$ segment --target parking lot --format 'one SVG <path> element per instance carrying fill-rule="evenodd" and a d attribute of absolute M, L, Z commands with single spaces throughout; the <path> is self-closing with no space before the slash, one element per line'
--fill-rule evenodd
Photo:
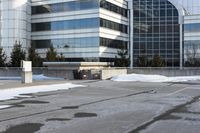
<path fill-rule="evenodd" d="M 37 82 L 28 86 L 34 86 L 46 84 L 57 84 L 66 82 L 70 82 L 75 84 L 86 85 L 83 87 L 73 88 L 69 90 L 63 90 L 51 92 L 46 92 L 33 94 L 29 94 L 30 97 L 18 98 L 10 100 L 2 101 L 1 100 L 0 105 L 13 105 L 9 108 L 0 110 L 0 132 L 5 133 L 31 133 L 35 132 L 40 133 L 115 133 L 135 133 L 139 132 L 144 133 L 195 133 L 199 132 L 200 128 L 200 83 L 196 81 L 195 82 L 175 83 L 152 83 L 130 82 L 120 82 L 92 80 L 78 81 L 51 81 Z M 5 89 L 24 86 L 18 81 L 0 81 L 0 88 Z"/>

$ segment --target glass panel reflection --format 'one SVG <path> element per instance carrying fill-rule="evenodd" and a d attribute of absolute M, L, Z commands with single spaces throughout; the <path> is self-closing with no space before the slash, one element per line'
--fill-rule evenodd
<path fill-rule="evenodd" d="M 49 22 L 37 23 L 33 23 L 32 26 L 32 31 L 48 31 L 63 30 L 78 29 L 91 28 L 95 28 L 99 27 L 99 18 L 90 18 L 86 19 L 79 19 L 69 20 L 61 21 Z"/>
<path fill-rule="evenodd" d="M 134 35 L 133 42 L 133 51 L 140 51 L 136 53 L 134 53 L 135 58 L 133 60 L 135 66 L 137 66 L 138 57 L 143 56 L 147 57 L 147 60 L 150 61 L 154 56 L 156 54 L 160 55 L 165 62 L 165 65 L 169 67 L 175 66 L 179 66 L 179 63 L 177 63 L 177 59 L 179 62 L 180 56 L 176 55 L 174 51 L 179 51 L 180 53 L 180 28 L 178 14 L 179 16 L 178 11 L 175 6 L 171 4 L 168 0 L 134 0 L 133 3 L 133 26 L 134 30 L 133 37 Z"/>
<path fill-rule="evenodd" d="M 78 1 L 74 1 L 61 3 L 51 4 L 44 5 L 38 6 L 32 6 L 32 14 L 40 14 L 47 13 L 62 12 L 69 11 L 67 12 L 72 11 L 76 11 L 81 10 L 94 9 L 99 7 L 99 0 L 80 0 Z"/>
<path fill-rule="evenodd" d="M 99 45 L 99 37 L 83 37 L 81 38 L 67 38 L 59 39 L 43 40 L 33 40 L 32 43 L 34 47 L 35 45 L 35 48 L 39 49 L 43 49 L 50 48 L 52 46 L 55 48 L 79 48 L 94 47 L 98 47 Z"/>

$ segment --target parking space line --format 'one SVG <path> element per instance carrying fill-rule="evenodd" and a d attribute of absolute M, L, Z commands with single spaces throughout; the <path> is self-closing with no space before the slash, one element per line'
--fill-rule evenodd
<path fill-rule="evenodd" d="M 185 90 L 189 88 L 186 87 L 185 88 L 178 90 L 172 93 L 170 93 L 167 95 L 165 96 L 168 96 L 176 94 Z"/>

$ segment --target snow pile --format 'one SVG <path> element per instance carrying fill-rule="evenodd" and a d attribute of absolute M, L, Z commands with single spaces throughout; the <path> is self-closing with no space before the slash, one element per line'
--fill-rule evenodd
<path fill-rule="evenodd" d="M 65 79 L 63 78 L 49 77 L 45 76 L 43 74 L 39 75 L 33 75 L 33 80 L 35 81 L 48 80 L 61 80 Z M 21 77 L 0 77 L 0 80 L 21 80 Z"/>
<path fill-rule="evenodd" d="M 136 74 L 126 74 L 128 75 L 123 75 L 115 76 L 110 79 L 113 81 L 127 81 L 142 82 L 180 82 L 191 81 L 200 80 L 200 76 L 190 76 L 174 77 L 168 77 L 160 75 L 152 75 Z"/>
<path fill-rule="evenodd" d="M 62 84 L 48 85 L 35 86 L 27 87 L 16 88 L 8 89 L 0 90 L 0 101 L 5 100 L 14 99 L 12 98 L 21 97 L 27 97 L 23 95 L 34 93 L 45 92 L 53 91 L 62 90 L 68 90 L 70 88 L 81 87 L 85 87 L 81 85 L 77 85 L 69 83 L 64 83 L 66 84 Z"/>

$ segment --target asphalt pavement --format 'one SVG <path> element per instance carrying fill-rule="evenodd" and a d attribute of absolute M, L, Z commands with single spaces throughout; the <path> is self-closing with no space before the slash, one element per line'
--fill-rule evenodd
<path fill-rule="evenodd" d="M 86 85 L 86 87 L 75 88 L 68 90 L 30 94 L 31 97 L 27 98 L 21 98 L 4 101 L 0 101 L 0 105 L 13 105 L 9 108 L 0 110 L 0 133 L 81 133 L 160 133 L 198 133 L 200 129 L 200 82 L 170 83 L 151 83 L 129 82 L 98 81 L 100 80 L 89 81 L 85 80 L 81 81 L 77 80 L 78 81 L 48 81 L 38 82 L 27 85 L 23 85 L 18 81 L 0 81 L 0 89 L 7 89 L 15 87 L 31 86 L 35 86 L 47 84 L 56 84 L 70 82 L 75 84 Z"/>

